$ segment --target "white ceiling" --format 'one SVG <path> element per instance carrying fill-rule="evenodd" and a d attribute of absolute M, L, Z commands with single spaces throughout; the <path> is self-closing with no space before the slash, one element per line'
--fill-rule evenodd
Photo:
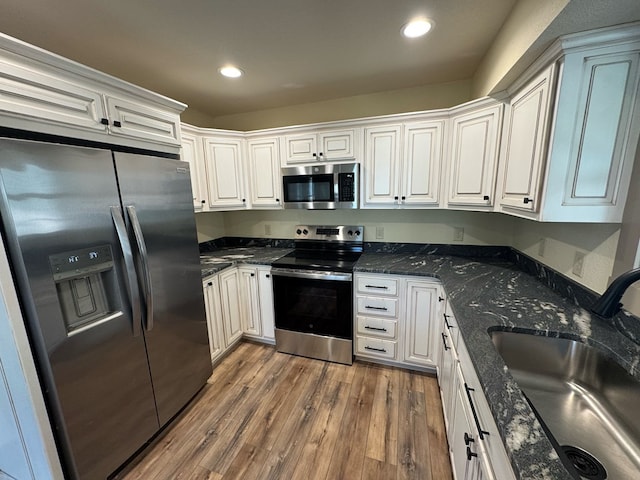
<path fill-rule="evenodd" d="M 551 0 L 31 0 L 0 0 L 0 31 L 89 66 L 189 104 L 192 108 L 211 118 L 227 115 L 431 84 L 470 79 L 517 2 L 536 9 L 536 2 Z M 640 0 L 566 0 L 565 7 L 503 79 L 503 83 L 510 81 L 554 39 L 563 34 L 640 19 Z M 425 16 L 435 21 L 435 27 L 426 37 L 410 40 L 400 36 L 403 23 L 416 16 Z M 216 70 L 225 63 L 234 63 L 245 71 L 246 76 L 234 80 L 221 77 Z M 557 5 L 563 5 L 563 0 L 552 0 Z"/>
<path fill-rule="evenodd" d="M 2 32 L 186 103 L 211 117 L 470 78 L 517 0 L 133 0 L 132 0 L 1 0 L 0 28 Z M 401 37 L 400 30 L 404 23 L 415 16 L 425 16 L 435 21 L 435 27 L 427 37 L 412 40 Z M 244 78 L 232 80 L 219 77 L 216 69 L 227 63 L 234 63 L 246 72 Z"/>

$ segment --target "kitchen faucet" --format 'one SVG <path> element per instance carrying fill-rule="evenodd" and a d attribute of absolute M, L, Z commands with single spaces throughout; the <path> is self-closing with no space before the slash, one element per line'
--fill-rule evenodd
<path fill-rule="evenodd" d="M 619 311 L 622 305 L 620 300 L 628 287 L 632 284 L 640 279 L 640 268 L 636 268 L 622 274 L 613 281 L 597 301 L 591 307 L 592 312 L 604 318 L 611 318 Z"/>

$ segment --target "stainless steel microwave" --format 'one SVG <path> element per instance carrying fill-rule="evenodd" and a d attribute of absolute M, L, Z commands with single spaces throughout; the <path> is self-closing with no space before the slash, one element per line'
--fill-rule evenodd
<path fill-rule="evenodd" d="M 330 164 L 282 168 L 284 208 L 313 209 L 355 209 L 359 207 L 359 164 L 354 163 L 346 164 Z"/>

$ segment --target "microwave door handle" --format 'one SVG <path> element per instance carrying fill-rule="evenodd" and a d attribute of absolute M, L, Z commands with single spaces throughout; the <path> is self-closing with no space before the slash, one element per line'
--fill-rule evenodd
<path fill-rule="evenodd" d="M 133 337 L 138 337 L 141 333 L 141 301 L 138 288 L 138 284 L 132 250 L 128 238 L 126 226 L 121 211 L 120 206 L 111 206 L 111 215 L 124 259 L 126 277 L 126 281 L 129 293 L 129 299 L 131 304 L 132 326 Z"/>
<path fill-rule="evenodd" d="M 145 241 L 141 226 L 138 219 L 135 207 L 131 205 L 126 207 L 127 214 L 131 223 L 138 251 L 140 262 L 142 269 L 145 302 L 146 306 L 146 316 L 145 327 L 146 331 L 150 331 L 154 327 L 153 316 L 154 311 L 151 277 L 148 259 L 148 255 Z"/>

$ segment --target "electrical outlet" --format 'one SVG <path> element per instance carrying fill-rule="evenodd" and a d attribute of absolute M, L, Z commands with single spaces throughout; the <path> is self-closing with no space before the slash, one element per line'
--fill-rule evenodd
<path fill-rule="evenodd" d="M 546 240 L 545 238 L 541 238 L 538 245 L 538 256 L 540 257 L 544 257 L 546 245 Z"/>
<path fill-rule="evenodd" d="M 269 224 L 265 224 L 264 227 L 264 231 L 265 235 L 270 236 L 272 234 L 271 225 Z"/>
<path fill-rule="evenodd" d="M 376 239 L 380 239 L 378 240 L 384 239 L 384 227 L 379 226 L 377 227 L 376 228 Z"/>
<path fill-rule="evenodd" d="M 463 241 L 464 239 L 464 228 L 462 227 L 454 227 L 453 238 L 454 241 Z"/>
<path fill-rule="evenodd" d="M 579 277 L 582 277 L 583 273 L 584 263 L 585 257 L 585 253 L 579 251 L 575 251 L 574 259 L 572 271 L 573 274 Z"/>

